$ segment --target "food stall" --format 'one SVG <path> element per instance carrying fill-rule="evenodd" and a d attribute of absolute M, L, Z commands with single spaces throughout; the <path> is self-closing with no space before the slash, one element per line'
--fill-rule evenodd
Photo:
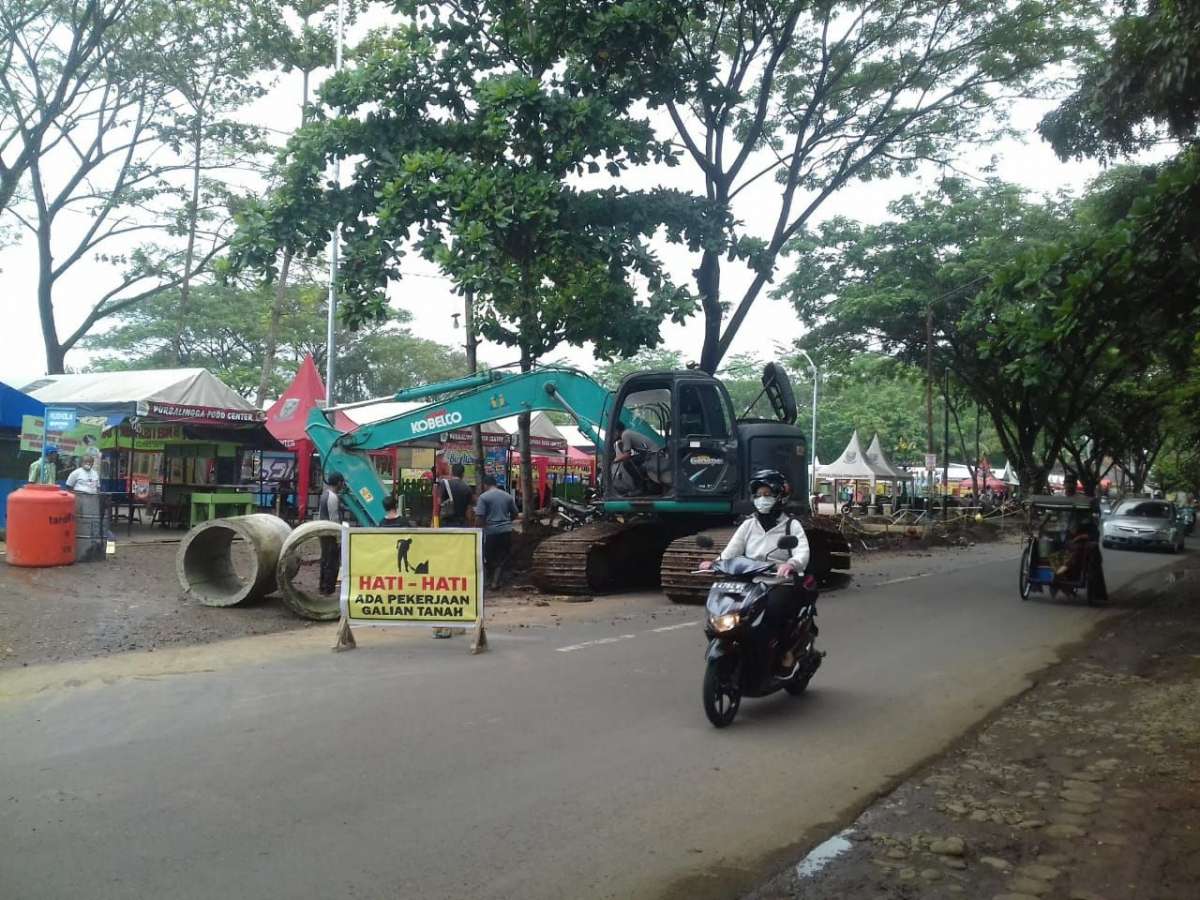
<path fill-rule="evenodd" d="M 130 519 L 141 506 L 151 512 L 151 521 L 170 526 L 187 526 L 196 518 L 256 510 L 260 478 L 259 453 L 283 448 L 264 427 L 265 414 L 205 369 L 187 368 L 74 374 L 46 376 L 24 387 L 24 391 L 53 410 L 70 410 L 79 422 L 102 422 L 100 440 L 102 490 L 118 505 L 128 505 Z"/>

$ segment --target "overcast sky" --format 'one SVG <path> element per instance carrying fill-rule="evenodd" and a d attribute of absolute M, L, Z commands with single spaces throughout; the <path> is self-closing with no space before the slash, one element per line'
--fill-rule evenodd
<path fill-rule="evenodd" d="M 36 303 L 37 257 L 33 241 L 18 231 L 19 242 L 0 250 L 0 302 L 5 312 L 3 329 L 0 333 L 0 381 L 19 386 L 45 372 L 45 358 Z M 1035 193 L 1052 193 L 1064 188 L 1077 191 L 1100 170 L 1092 163 L 1061 164 L 1033 130 L 1050 103 L 1020 100 L 1012 113 L 1012 125 L 1030 136 L 1026 142 L 1007 141 L 965 155 L 960 168 L 978 174 L 997 156 L 996 176 L 1023 185 Z M 438 275 L 437 269 L 410 254 L 403 267 L 413 275 L 392 286 L 389 295 L 395 305 L 411 312 L 416 333 L 447 344 L 461 343 L 463 331 L 452 331 L 451 313 L 461 311 L 461 299 L 451 294 L 450 283 Z M 930 187 L 936 172 L 929 171 L 920 176 L 848 187 L 827 200 L 814 221 L 839 214 L 876 222 L 886 215 L 886 203 L 905 193 Z M 802 332 L 788 305 L 770 299 L 764 289 L 731 348 L 731 353 L 750 352 L 769 357 L 773 346 L 787 345 Z M 101 262 L 79 262 L 71 276 L 60 283 L 56 307 L 60 335 L 70 333 L 89 307 L 97 286 L 111 281 L 111 269 Z M 734 212 L 752 234 L 768 235 L 773 227 L 779 188 L 766 177 L 738 197 Z M 294 126 L 300 79 L 283 77 L 265 98 L 248 111 L 249 119 L 283 131 Z M 630 187 L 666 186 L 703 193 L 703 186 L 695 167 L 687 160 L 678 168 L 639 172 L 621 183 Z M 702 324 L 698 316 L 682 327 L 668 324 L 664 329 L 665 344 L 692 359 L 697 358 L 702 340 Z M 690 285 L 697 257 L 665 244 L 660 253 L 676 281 Z M 738 264 L 727 264 L 722 275 L 723 297 L 735 302 L 749 281 L 749 274 Z M 514 361 L 515 350 L 484 344 L 480 358 L 493 365 Z M 555 355 L 589 370 L 594 363 L 588 350 L 564 347 Z M 67 357 L 68 368 L 85 368 L 88 355 L 75 349 Z M 788 261 L 782 261 L 782 274 L 786 274 Z"/>

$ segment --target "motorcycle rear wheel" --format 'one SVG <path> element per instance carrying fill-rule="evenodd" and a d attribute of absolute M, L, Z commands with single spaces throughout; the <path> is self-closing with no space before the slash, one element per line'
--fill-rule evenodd
<path fill-rule="evenodd" d="M 736 682 L 736 668 L 727 664 L 722 665 L 723 660 L 709 660 L 706 664 L 703 682 L 703 704 L 707 718 L 716 728 L 724 728 L 732 723 L 740 706 L 740 689 Z"/>

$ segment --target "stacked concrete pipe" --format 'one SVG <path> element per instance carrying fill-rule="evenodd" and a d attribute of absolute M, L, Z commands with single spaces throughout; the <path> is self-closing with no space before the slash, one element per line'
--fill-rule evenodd
<path fill-rule="evenodd" d="M 233 606 L 248 600 L 262 598 L 277 590 L 277 570 L 282 548 L 291 531 L 287 523 L 275 516 L 267 514 L 254 514 L 204 522 L 192 528 L 184 538 L 176 557 L 177 576 L 184 592 L 208 606 L 221 607 Z M 239 537 L 252 548 L 251 569 L 247 577 L 240 576 L 233 565 L 232 544 Z"/>
<path fill-rule="evenodd" d="M 295 614 L 308 619 L 319 621 L 327 621 L 340 618 L 340 601 L 337 593 L 330 595 L 313 594 L 302 590 L 293 583 L 300 568 L 300 546 L 309 541 L 330 538 L 340 541 L 341 527 L 338 523 L 330 521 L 313 521 L 301 525 L 289 534 L 279 553 L 276 577 L 283 601 Z"/>

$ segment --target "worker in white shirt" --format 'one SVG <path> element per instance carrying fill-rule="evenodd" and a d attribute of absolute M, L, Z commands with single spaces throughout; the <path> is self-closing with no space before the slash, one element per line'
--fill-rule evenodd
<path fill-rule="evenodd" d="M 90 455 L 84 455 L 80 460 L 80 465 L 72 471 L 66 480 L 67 487 L 77 493 L 86 494 L 98 494 L 100 489 L 100 481 L 99 476 L 94 467 L 94 457 Z"/>

